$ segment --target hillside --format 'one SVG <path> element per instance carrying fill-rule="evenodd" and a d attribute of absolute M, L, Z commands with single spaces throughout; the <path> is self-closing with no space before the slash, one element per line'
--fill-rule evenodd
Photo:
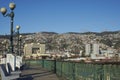
<path fill-rule="evenodd" d="M 113 32 L 109 31 L 109 32 L 107 31 L 105 32 L 98 33 L 94 32 L 88 32 L 82 33 L 70 32 L 59 34 L 60 33 L 50 32 L 46 32 L 30 33 L 22 33 L 22 41 L 23 45 L 26 43 L 35 43 L 33 42 L 38 43 L 38 42 L 41 43 L 45 43 L 46 45 L 46 50 L 52 50 L 57 51 L 59 50 L 64 51 L 68 50 L 75 53 L 79 53 L 80 50 L 83 50 L 84 52 L 85 45 L 86 43 L 97 42 L 101 43 L 109 47 L 112 47 L 118 50 L 119 52 L 120 48 L 119 49 L 120 45 L 120 31 L 115 31 Z M 1 42 L 3 41 L 1 40 L 8 39 L 9 39 L 9 35 L 0 35 Z M 14 41 L 18 40 L 17 39 L 16 35 L 15 37 L 14 35 Z"/>

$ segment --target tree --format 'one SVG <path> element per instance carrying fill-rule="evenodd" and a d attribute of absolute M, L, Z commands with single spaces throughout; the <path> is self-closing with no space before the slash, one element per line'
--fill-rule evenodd
<path fill-rule="evenodd" d="M 119 49 L 120 47 L 120 40 L 116 42 L 114 46 L 115 49 Z"/>
<path fill-rule="evenodd" d="M 109 46 L 110 47 L 114 46 L 113 45 L 111 40 L 109 39 L 102 39 L 100 42 Z"/>

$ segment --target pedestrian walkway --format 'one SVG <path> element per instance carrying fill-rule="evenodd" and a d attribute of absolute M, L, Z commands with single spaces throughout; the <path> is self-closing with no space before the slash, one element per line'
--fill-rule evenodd
<path fill-rule="evenodd" d="M 41 66 L 31 66 L 27 69 L 23 70 L 20 78 L 16 80 L 59 80 L 55 73 L 52 72 L 40 67 Z"/>

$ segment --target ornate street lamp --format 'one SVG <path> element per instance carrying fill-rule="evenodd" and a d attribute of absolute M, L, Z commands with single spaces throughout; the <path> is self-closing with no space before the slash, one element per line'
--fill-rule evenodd
<path fill-rule="evenodd" d="M 19 42 L 20 40 L 20 51 L 19 52 L 21 57 L 22 53 L 21 48 L 22 47 L 21 42 L 22 44 L 22 35 L 19 36 L 20 38 Z"/>
<path fill-rule="evenodd" d="M 19 42 L 19 32 L 20 26 L 16 26 L 17 32 L 17 54 L 19 55 L 20 54 L 19 49 L 19 45 L 20 47 Z"/>
<path fill-rule="evenodd" d="M 3 15 L 4 17 L 8 17 L 7 16 L 11 18 L 11 26 L 10 33 L 11 31 L 10 38 L 10 51 L 12 54 L 14 50 L 13 47 L 13 24 L 14 12 L 13 11 L 16 6 L 14 3 L 11 3 L 10 2 L 9 7 L 11 10 L 11 12 L 6 14 L 7 10 L 5 7 L 1 8 L 0 11 Z"/>

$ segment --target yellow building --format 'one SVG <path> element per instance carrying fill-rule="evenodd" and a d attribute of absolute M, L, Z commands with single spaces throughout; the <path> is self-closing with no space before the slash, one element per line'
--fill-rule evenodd
<path fill-rule="evenodd" d="M 24 55 L 27 56 L 40 56 L 41 54 L 45 54 L 45 44 L 35 43 L 31 43 L 29 44 L 25 44 L 24 49 Z"/>

